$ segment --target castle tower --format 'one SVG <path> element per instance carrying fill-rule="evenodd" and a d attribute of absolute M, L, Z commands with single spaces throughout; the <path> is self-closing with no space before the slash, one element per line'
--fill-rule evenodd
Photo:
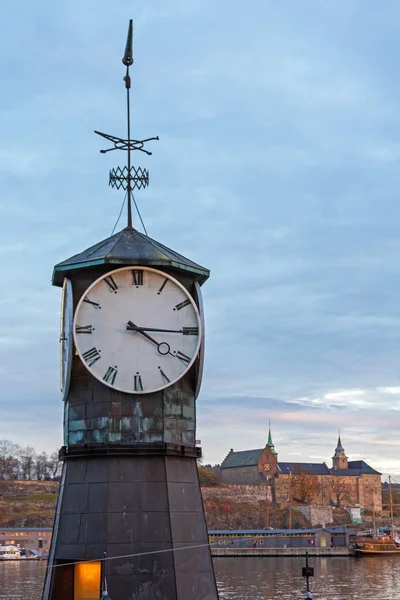
<path fill-rule="evenodd" d="M 348 457 L 345 455 L 345 451 L 342 445 L 340 436 L 340 432 L 339 432 L 337 445 L 334 456 L 332 457 L 333 465 L 333 470 L 344 469 L 348 469 Z"/>
<path fill-rule="evenodd" d="M 209 278 L 209 270 L 132 228 L 133 191 L 148 185 L 148 170 L 131 166 L 131 151 L 151 153 L 144 149 L 145 143 L 155 138 L 136 140 L 130 137 L 129 102 L 129 67 L 132 63 L 132 20 L 123 62 L 126 66 L 125 85 L 127 91 L 128 135 L 126 139 L 99 133 L 115 146 L 108 150 L 127 150 L 127 166 L 110 170 L 110 185 L 126 190 L 127 228 L 56 265 L 53 272 L 53 285 L 62 287 L 61 332 L 61 396 L 64 403 L 64 445 L 60 452 L 63 468 L 42 600 L 98 600 L 106 584 L 111 600 L 218 600 L 201 495 L 196 460 L 202 453 L 196 445 L 196 401 L 201 383 L 204 346 L 204 320 L 200 286 Z"/>
<path fill-rule="evenodd" d="M 267 481 L 272 478 L 276 476 L 277 470 L 278 455 L 275 449 L 272 439 L 271 428 L 269 423 L 268 441 L 258 460 L 258 470 L 264 480 L 265 479 Z"/>

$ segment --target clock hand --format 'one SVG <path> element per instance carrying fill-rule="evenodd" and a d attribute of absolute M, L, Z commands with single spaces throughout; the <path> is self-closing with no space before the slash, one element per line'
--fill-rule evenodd
<path fill-rule="evenodd" d="M 164 329 L 160 328 L 140 327 L 130 324 L 133 322 L 129 321 L 126 327 L 127 330 L 131 330 L 141 332 L 147 331 L 160 332 L 182 333 L 183 333 L 183 330 Z"/>
<path fill-rule="evenodd" d="M 132 321 L 128 321 L 127 330 L 132 330 L 136 331 L 142 335 L 157 346 L 157 350 L 161 355 L 165 355 L 169 354 L 174 356 L 170 351 L 170 345 L 165 342 L 159 342 L 149 335 L 144 331 L 136 326 Z"/>
<path fill-rule="evenodd" d="M 132 330 L 136 331 L 148 339 L 152 342 L 157 345 L 158 352 L 162 355 L 166 355 L 168 354 L 176 358 L 186 365 L 190 363 L 190 357 L 180 351 L 174 352 L 176 353 L 171 353 L 169 344 L 165 342 L 158 343 L 156 340 L 146 333 L 144 329 L 136 326 L 132 321 L 128 321 L 127 326 L 127 330 Z"/>

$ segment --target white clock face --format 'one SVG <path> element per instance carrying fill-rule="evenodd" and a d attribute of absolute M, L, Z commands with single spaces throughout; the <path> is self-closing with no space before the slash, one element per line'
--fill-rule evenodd
<path fill-rule="evenodd" d="M 75 344 L 80 357 L 87 369 L 104 384 L 114 389 L 133 394 L 144 394 L 164 389 L 180 379 L 193 363 L 199 350 L 201 338 L 201 325 L 198 310 L 191 296 L 180 283 L 167 274 L 151 268 L 135 266 L 115 270 L 102 276 L 89 287 L 80 300 L 76 309 L 73 329 Z"/>
<path fill-rule="evenodd" d="M 73 302 L 71 281 L 65 277 L 63 284 L 62 297 L 60 333 L 60 391 L 63 401 L 67 397 L 69 389 L 72 361 L 72 339 L 73 335 L 72 331 L 73 319 Z"/>

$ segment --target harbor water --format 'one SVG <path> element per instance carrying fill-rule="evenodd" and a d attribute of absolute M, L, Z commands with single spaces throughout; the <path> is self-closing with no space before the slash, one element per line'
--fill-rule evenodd
<path fill-rule="evenodd" d="M 360 558 L 346 557 L 328 558 L 321 557 L 312 559 L 310 563 L 314 568 L 315 576 L 310 581 L 314 600 L 400 600 L 400 557 L 372 557 Z M 305 581 L 301 575 L 301 569 L 304 564 L 304 558 L 247 557 L 249 558 L 215 558 L 214 564 L 221 600 L 303 600 L 305 596 Z M 46 563 L 33 561 L 0 562 L 0 600 L 40 600 Z"/>

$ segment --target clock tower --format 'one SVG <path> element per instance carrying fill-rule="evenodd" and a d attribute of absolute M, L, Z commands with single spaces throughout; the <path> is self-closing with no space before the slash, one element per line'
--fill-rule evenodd
<path fill-rule="evenodd" d="M 338 437 L 337 447 L 336 447 L 334 456 L 332 458 L 333 470 L 344 469 L 348 469 L 348 457 L 346 456 L 344 448 L 343 448 L 340 436 L 340 431 Z"/>
<path fill-rule="evenodd" d="M 131 153 L 135 150 L 151 154 L 145 147 L 146 142 L 158 139 L 134 140 L 130 136 L 129 69 L 132 62 L 132 20 L 123 61 L 126 67 L 125 84 L 127 94 L 128 138 L 124 139 L 97 132 L 113 144 L 112 148 L 127 151 L 127 166 L 110 171 L 110 185 L 126 190 L 127 228 L 53 267 L 53 284 L 62 288 L 61 337 L 61 394 L 64 404 L 64 445 L 60 451 L 63 467 L 51 546 L 42 600 L 95 600 L 108 594 L 112 600 L 218 600 L 207 534 L 196 462 L 202 452 L 196 445 L 196 399 L 200 390 L 204 352 L 204 314 L 200 287 L 209 277 L 208 270 L 132 227 L 132 190 L 148 186 L 148 170 L 131 166 Z"/>

